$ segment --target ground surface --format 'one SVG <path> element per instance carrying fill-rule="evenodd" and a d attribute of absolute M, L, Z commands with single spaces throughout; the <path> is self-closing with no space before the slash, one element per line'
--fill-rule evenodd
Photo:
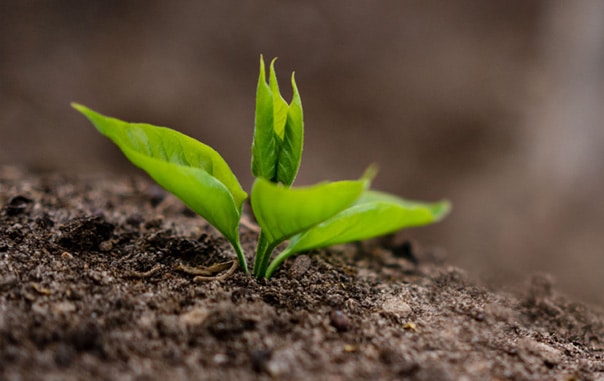
<path fill-rule="evenodd" d="M 493 291 L 474 281 L 462 270 L 440 263 L 439 255 L 411 244 L 393 245 L 383 242 L 338 247 L 289 260 L 271 281 L 258 281 L 238 271 L 223 281 L 199 282 L 181 269 L 222 263 L 233 258 L 233 251 L 217 233 L 173 198 L 144 179 L 78 179 L 61 176 L 32 176 L 7 167 L 0 171 L 0 380 L 66 380 L 87 379 L 110 380 L 221 380 L 276 379 L 299 380 L 604 380 L 604 312 L 559 296 L 548 275 L 534 276 L 515 292 Z M 256 234 L 250 225 L 242 228 L 244 247 L 251 254 Z"/>

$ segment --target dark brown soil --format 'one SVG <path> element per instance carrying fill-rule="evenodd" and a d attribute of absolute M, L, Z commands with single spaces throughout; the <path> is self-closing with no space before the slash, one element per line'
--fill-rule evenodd
<path fill-rule="evenodd" d="M 408 243 L 393 246 L 385 241 L 359 245 L 348 245 L 308 254 L 287 262 L 271 281 L 259 281 L 238 271 L 224 281 L 194 282 L 194 276 L 178 270 L 178 265 L 207 266 L 232 259 L 234 255 L 226 241 L 172 197 L 145 179 L 92 179 L 29 175 L 8 167 L 0 169 L 0 380 L 247 380 L 252 379 L 335 380 L 604 380 L 604 312 L 559 296 L 547 275 L 534 276 L 515 292 L 492 290 L 471 279 L 463 270 L 439 263 L 437 254 Z M 252 226 L 242 228 L 245 251 L 252 253 L 256 234 Z"/>

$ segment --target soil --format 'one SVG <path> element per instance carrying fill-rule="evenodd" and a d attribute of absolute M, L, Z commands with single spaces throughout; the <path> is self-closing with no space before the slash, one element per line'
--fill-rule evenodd
<path fill-rule="evenodd" d="M 0 171 L 0 380 L 269 380 L 604 380 L 604 314 L 601 309 L 576 302 L 558 294 L 549 275 L 535 275 L 513 290 L 497 290 L 484 285 L 458 268 L 446 264 L 438 251 L 420 248 L 416 243 L 384 240 L 314 251 L 287 261 L 271 280 L 257 280 L 238 270 L 223 280 L 201 281 L 183 270 L 227 262 L 234 258 L 233 250 L 217 232 L 173 197 L 143 178 L 78 178 L 62 175 L 35 175 L 4 166 Z M 252 223 L 242 226 L 242 240 L 247 253 L 252 253 L 257 233 Z"/>

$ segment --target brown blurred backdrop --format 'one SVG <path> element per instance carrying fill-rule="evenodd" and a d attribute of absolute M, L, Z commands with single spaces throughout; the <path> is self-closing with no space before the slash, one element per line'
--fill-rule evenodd
<path fill-rule="evenodd" d="M 43 1 L 0 1 L 0 164 L 20 165 L 37 171 L 57 170 L 78 173 L 135 172 L 115 148 L 67 105 L 76 100 L 111 116 L 172 127 L 198 138 L 220 151 L 248 190 L 250 185 L 249 160 L 259 54 L 279 57 L 277 67 L 284 92 L 289 95 L 288 72 L 295 70 L 305 109 L 306 133 L 305 153 L 298 184 L 359 176 L 370 162 L 382 168 L 374 186 L 410 198 L 430 200 L 446 197 L 453 201 L 454 213 L 439 226 L 402 232 L 426 245 L 445 248 L 450 262 L 495 282 L 515 282 L 534 271 L 552 272 L 563 290 L 591 302 L 604 303 L 604 203 L 600 197 L 604 181 L 604 2 L 598 0 L 508 1 L 459 0 L 455 1 L 228 1 Z"/>

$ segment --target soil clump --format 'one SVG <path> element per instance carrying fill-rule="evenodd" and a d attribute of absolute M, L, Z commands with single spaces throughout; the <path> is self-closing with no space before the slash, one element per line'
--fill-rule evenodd
<path fill-rule="evenodd" d="M 217 232 L 173 197 L 143 178 L 78 178 L 62 175 L 34 175 L 8 167 L 0 167 L 0 380 L 265 380 L 604 380 L 604 312 L 559 295 L 548 275 L 535 275 L 515 292 L 490 289 L 458 268 L 447 265 L 435 250 L 423 250 L 414 243 L 393 244 L 386 239 L 310 252 L 286 262 L 270 280 L 258 280 L 238 270 L 219 282 L 198 280 L 188 269 L 206 268 L 234 260 L 234 251 Z M 258 233 L 248 223 L 241 228 L 245 252 L 252 254 Z"/>

